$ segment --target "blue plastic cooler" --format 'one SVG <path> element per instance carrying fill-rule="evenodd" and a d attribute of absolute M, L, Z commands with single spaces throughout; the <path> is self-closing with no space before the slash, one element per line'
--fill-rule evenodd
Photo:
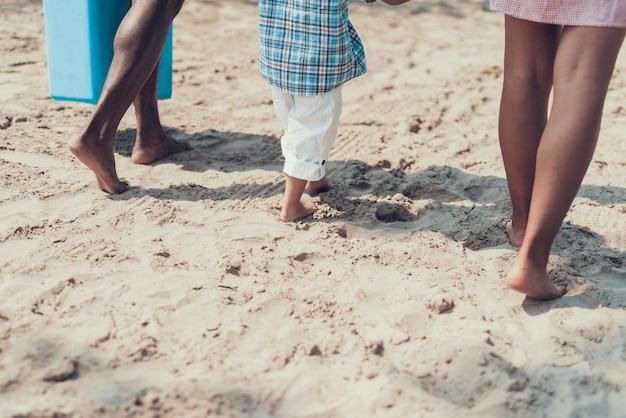
<path fill-rule="evenodd" d="M 91 103 L 97 103 L 113 56 L 113 41 L 118 27 L 130 6 L 130 0 L 44 0 L 43 4 L 50 94 L 53 99 Z M 170 28 L 161 58 L 159 76 L 158 99 L 169 99 L 172 93 L 172 26 Z"/>

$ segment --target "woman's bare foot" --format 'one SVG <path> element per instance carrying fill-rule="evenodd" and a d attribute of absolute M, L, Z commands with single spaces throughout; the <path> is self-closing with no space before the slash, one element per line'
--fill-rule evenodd
<path fill-rule="evenodd" d="M 524 262 L 518 259 L 506 277 L 506 282 L 512 289 L 525 294 L 533 298 L 541 300 L 549 300 L 558 298 L 564 295 L 567 291 L 567 283 L 564 279 L 553 277 L 548 277 L 547 273 L 544 268 L 539 268 L 532 266 L 530 262 Z"/>
<path fill-rule="evenodd" d="M 95 173 L 99 189 L 112 194 L 119 194 L 128 190 L 130 186 L 128 182 L 123 179 L 119 179 L 116 170 L 114 157 L 112 147 L 97 139 L 91 140 L 83 136 L 77 134 L 72 136 L 68 142 L 68 146 L 71 152 L 86 166 Z"/>
<path fill-rule="evenodd" d="M 309 216 L 313 214 L 318 208 L 311 202 L 302 199 L 294 205 L 289 206 L 284 204 L 281 210 L 281 214 L 280 219 L 284 222 L 289 222 L 301 219 Z"/>
<path fill-rule="evenodd" d="M 317 181 L 307 181 L 305 188 L 306 193 L 317 193 L 326 192 L 330 189 L 331 185 L 327 179 L 328 178 L 324 177 Z"/>
<path fill-rule="evenodd" d="M 132 162 L 136 164 L 148 164 L 161 159 L 169 155 L 191 149 L 190 145 L 186 142 L 177 140 L 169 136 L 163 131 L 153 136 L 149 135 L 145 135 L 138 133 L 131 157 Z"/>
<path fill-rule="evenodd" d="M 506 231 L 510 241 L 511 245 L 518 247 L 520 247 L 523 241 L 525 232 L 524 230 L 520 231 L 516 230 L 513 225 L 513 221 L 509 220 L 506 224 Z"/>

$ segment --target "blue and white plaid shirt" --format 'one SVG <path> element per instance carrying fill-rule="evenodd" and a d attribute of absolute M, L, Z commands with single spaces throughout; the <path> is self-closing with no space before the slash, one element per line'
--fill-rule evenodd
<path fill-rule="evenodd" d="M 362 75 L 366 70 L 365 54 L 361 41 L 348 18 L 348 8 L 349 0 L 259 0 L 260 28 L 258 60 L 262 76 L 271 85 L 289 94 L 296 96 L 306 96 L 317 95 L 331 91 L 353 78 Z M 368 4 L 377 0 L 363 0 Z"/>

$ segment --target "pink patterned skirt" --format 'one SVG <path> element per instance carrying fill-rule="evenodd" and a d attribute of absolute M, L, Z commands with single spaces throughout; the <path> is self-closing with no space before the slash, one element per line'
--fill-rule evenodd
<path fill-rule="evenodd" d="M 542 23 L 573 26 L 611 27 L 626 28 L 626 0 L 490 0 L 491 10 L 522 19 Z"/>

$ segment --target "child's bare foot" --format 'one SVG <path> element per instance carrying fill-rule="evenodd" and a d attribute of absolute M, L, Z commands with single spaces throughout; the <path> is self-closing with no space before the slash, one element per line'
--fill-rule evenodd
<path fill-rule="evenodd" d="M 71 137 L 68 143 L 69 150 L 86 166 L 95 173 L 99 189 L 112 194 L 119 194 L 125 192 L 130 186 L 128 182 L 123 179 L 119 179 L 116 170 L 114 157 L 112 149 L 100 140 L 90 140 L 83 136 L 76 134 Z"/>
<path fill-rule="evenodd" d="M 190 145 L 186 142 L 177 140 L 169 136 L 164 132 L 162 131 L 158 134 L 147 138 L 138 133 L 131 157 L 132 162 L 136 164 L 148 164 L 161 159 L 169 155 L 191 149 Z"/>
<path fill-rule="evenodd" d="M 280 219 L 284 222 L 289 222 L 304 218 L 313 214 L 318 208 L 311 202 L 305 200 L 301 200 L 294 205 L 288 206 L 287 204 L 282 206 Z"/>
<path fill-rule="evenodd" d="M 542 268 L 533 267 L 530 263 L 524 263 L 518 259 L 509 273 L 506 278 L 506 282 L 512 289 L 525 294 L 533 298 L 541 300 L 549 300 L 558 298 L 564 295 L 567 291 L 567 283 L 564 279 L 553 277 L 548 277 L 547 272 Z"/>
<path fill-rule="evenodd" d="M 506 231 L 510 241 L 511 245 L 518 247 L 522 245 L 523 240 L 525 231 L 524 230 L 520 231 L 516 230 L 513 225 L 513 220 L 508 220 L 510 221 L 506 223 Z"/>
<path fill-rule="evenodd" d="M 317 181 L 307 181 L 305 188 L 306 193 L 317 193 L 326 192 L 330 189 L 331 185 L 327 179 L 328 178 L 324 177 Z"/>

